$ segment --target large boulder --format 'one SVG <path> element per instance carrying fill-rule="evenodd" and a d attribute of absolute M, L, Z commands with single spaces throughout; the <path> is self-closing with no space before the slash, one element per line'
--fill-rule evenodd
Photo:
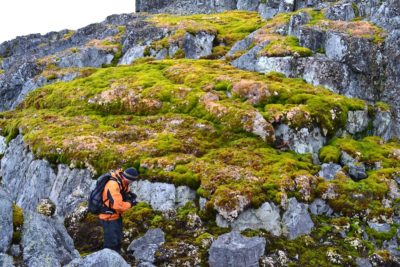
<path fill-rule="evenodd" d="M 128 250 L 135 258 L 137 262 L 142 263 L 154 263 L 155 259 L 155 254 L 160 247 L 165 241 L 165 234 L 161 229 L 157 228 L 158 229 L 152 229 L 147 231 L 145 235 L 135 240 L 129 245 Z"/>
<path fill-rule="evenodd" d="M 209 251 L 209 263 L 211 267 L 248 267 L 259 266 L 260 257 L 264 254 L 265 250 L 266 242 L 264 238 L 259 237 L 247 238 L 241 235 L 239 232 L 234 231 L 220 236 L 213 242 Z"/>
<path fill-rule="evenodd" d="M 289 199 L 288 207 L 287 211 L 284 213 L 282 221 L 284 233 L 288 236 L 289 239 L 293 239 L 301 235 L 306 234 L 310 234 L 314 226 L 314 224 L 308 212 L 308 205 L 303 203 L 299 203 L 294 197 Z"/>
<path fill-rule="evenodd" d="M 114 251 L 109 249 L 105 249 L 98 251 L 87 256 L 83 258 L 78 258 L 69 263 L 66 267 L 107 267 L 112 266 L 125 267 L 129 267 L 130 265 L 123 259 L 121 255 Z"/>
<path fill-rule="evenodd" d="M 25 218 L 23 228 L 22 236 L 23 256 L 24 262 L 27 266 L 34 267 L 42 267 L 46 266 L 50 267 L 57 266 L 61 266 L 67 264 L 75 258 L 79 257 L 79 253 L 75 250 L 72 238 L 68 234 L 63 224 L 62 220 L 52 219 L 43 215 L 32 212 L 26 212 L 24 218 Z"/>
<path fill-rule="evenodd" d="M 0 220 L 0 253 L 2 252 L 6 252 L 10 246 L 11 244 L 13 233 L 13 214 L 12 203 L 11 199 L 9 195 L 4 189 L 0 187 L 0 215 L 1 213 Z"/>
<path fill-rule="evenodd" d="M 218 214 L 217 217 L 217 225 L 221 227 L 230 227 L 234 230 L 238 231 L 242 231 L 246 229 L 252 229 L 256 230 L 259 229 L 263 229 L 270 232 L 274 235 L 277 236 L 281 235 L 282 231 L 281 226 L 281 220 L 279 208 L 273 203 L 265 202 L 260 208 L 256 209 L 248 209 L 241 213 L 234 221 L 230 223 Z"/>

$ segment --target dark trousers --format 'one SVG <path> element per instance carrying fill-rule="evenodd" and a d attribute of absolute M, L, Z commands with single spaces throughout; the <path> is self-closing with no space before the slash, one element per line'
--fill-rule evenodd
<path fill-rule="evenodd" d="M 104 243 L 103 248 L 108 248 L 114 250 L 119 253 L 121 252 L 122 230 L 122 218 L 120 217 L 119 219 L 110 221 L 100 220 L 103 227 L 104 233 Z"/>

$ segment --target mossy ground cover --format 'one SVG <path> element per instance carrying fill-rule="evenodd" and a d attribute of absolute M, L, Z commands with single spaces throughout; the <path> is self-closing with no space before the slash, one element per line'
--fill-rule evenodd
<path fill-rule="evenodd" d="M 237 11 L 228 11 L 223 13 L 213 14 L 201 14 L 186 16 L 182 16 L 166 14 L 161 14 L 153 16 L 147 20 L 159 27 L 166 28 L 173 33 L 172 35 L 154 43 L 152 47 L 157 50 L 164 48 L 169 48 L 170 44 L 179 42 L 184 37 L 185 33 L 195 34 L 199 32 L 206 32 L 216 36 L 214 43 L 213 53 L 209 58 L 218 58 L 224 56 L 234 44 L 236 42 L 244 38 L 252 32 L 260 28 L 265 24 L 261 19 L 257 12 Z"/>
<path fill-rule="evenodd" d="M 197 61 L 183 59 L 162 61 L 144 60 L 133 65 L 96 70 L 89 76 L 68 83 L 62 82 L 46 86 L 31 93 L 17 110 L 1 114 L 0 124 L 4 134 L 11 138 L 21 129 L 24 138 L 36 155 L 57 163 L 66 163 L 76 167 L 88 167 L 100 174 L 113 168 L 133 165 L 140 166 L 144 178 L 189 186 L 198 190 L 203 195 L 222 205 L 230 194 L 238 193 L 249 199 L 251 205 L 256 206 L 269 199 L 278 202 L 280 194 L 293 188 L 295 178 L 302 175 L 311 176 L 319 170 L 312 164 L 310 157 L 276 150 L 249 130 L 252 116 L 258 111 L 270 123 L 286 122 L 294 127 L 303 125 L 305 116 L 310 123 L 319 125 L 330 133 L 345 125 L 348 110 L 364 109 L 363 101 L 345 98 L 320 87 L 312 86 L 299 79 L 288 79 L 276 74 L 265 75 L 238 70 L 220 61 L 202 60 Z M 279 111 L 271 109 L 271 105 L 280 107 Z M 307 115 L 295 116 L 299 110 Z M 299 192 L 301 187 L 293 191 Z"/>

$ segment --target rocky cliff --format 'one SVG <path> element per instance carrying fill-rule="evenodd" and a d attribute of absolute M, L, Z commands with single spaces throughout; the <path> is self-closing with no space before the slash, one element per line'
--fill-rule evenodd
<path fill-rule="evenodd" d="M 400 108 L 399 104 L 400 50 L 400 7 L 398 1 L 351 0 L 341 1 L 241 1 L 143 1 L 137 1 L 137 14 L 112 15 L 104 21 L 80 29 L 25 36 L 0 44 L 0 175 L 1 179 L 0 194 L 0 263 L 5 266 L 110 266 L 112 262 L 122 266 L 265 266 L 399 266 L 400 218 L 399 194 L 400 174 Z M 134 166 L 140 169 L 141 180 L 132 184 L 131 191 L 138 195 L 139 204 L 124 215 L 123 257 L 111 251 L 102 250 L 102 230 L 95 216 L 87 213 L 86 201 L 98 175 L 112 168 Z"/>

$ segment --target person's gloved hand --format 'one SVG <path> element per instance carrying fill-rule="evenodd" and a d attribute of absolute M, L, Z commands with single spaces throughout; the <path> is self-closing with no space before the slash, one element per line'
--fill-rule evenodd
<path fill-rule="evenodd" d="M 132 193 L 133 192 L 128 192 L 128 202 L 130 202 L 132 206 L 136 205 L 137 203 L 136 198 L 137 198 L 136 194 Z"/>

